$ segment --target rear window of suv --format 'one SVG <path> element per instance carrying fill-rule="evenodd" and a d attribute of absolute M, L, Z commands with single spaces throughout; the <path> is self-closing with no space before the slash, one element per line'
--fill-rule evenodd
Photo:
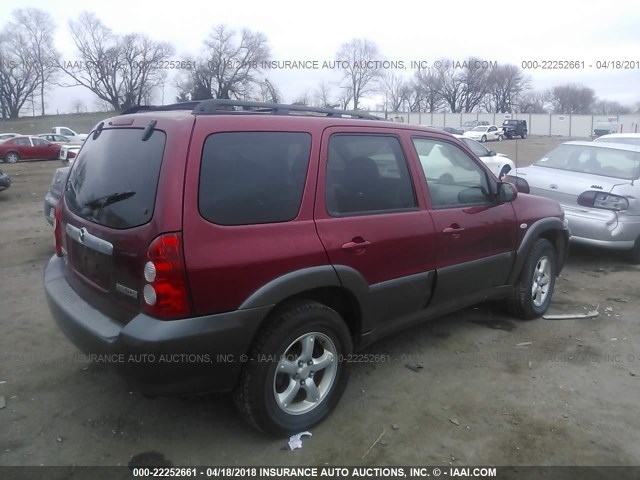
<path fill-rule="evenodd" d="M 72 169 L 65 198 L 69 209 L 75 214 L 91 222 L 118 229 L 132 228 L 147 223 L 153 214 L 160 169 L 164 152 L 166 137 L 164 132 L 155 130 L 147 140 L 143 141 L 143 129 L 104 129 L 95 141 L 91 134 L 83 144 L 82 152 Z"/>
<path fill-rule="evenodd" d="M 283 222 L 293 220 L 299 211 L 310 156 L 311 136 L 306 133 L 284 132 L 225 132 L 210 135 L 205 142 L 202 156 L 199 186 L 199 207 L 201 215 L 208 221 L 222 225 L 242 225 Z"/>

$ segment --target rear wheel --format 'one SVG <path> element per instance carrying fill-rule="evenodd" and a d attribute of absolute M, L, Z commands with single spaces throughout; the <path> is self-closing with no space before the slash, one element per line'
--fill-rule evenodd
<path fill-rule="evenodd" d="M 236 406 L 248 422 L 258 429 L 274 435 L 287 435 L 303 431 L 324 419 L 338 402 L 345 388 L 348 376 L 347 363 L 340 361 L 353 350 L 350 333 L 339 314 L 325 305 L 312 301 L 301 301 L 290 305 L 272 316 L 260 334 L 257 342 L 251 350 L 248 362 L 244 365 L 239 384 L 234 393 Z"/>
<path fill-rule="evenodd" d="M 503 139 L 502 135 L 498 135 L 497 139 L 498 141 L 502 141 Z"/>
<path fill-rule="evenodd" d="M 556 267 L 556 255 L 551 243 L 545 239 L 538 239 L 528 254 L 518 280 L 510 296 L 507 300 L 507 306 L 510 313 L 523 319 L 532 319 L 543 315 L 549 307 L 555 283 Z"/>
<path fill-rule="evenodd" d="M 18 153 L 16 152 L 8 152 L 5 156 L 5 161 L 12 164 L 17 163 L 20 157 Z"/>
<path fill-rule="evenodd" d="M 633 247 L 629 252 L 629 261 L 632 263 L 636 264 L 640 264 L 640 237 L 638 237 L 635 242 Z"/>
<path fill-rule="evenodd" d="M 481 139 L 482 144 L 483 143 L 487 141 L 487 139 L 486 135 L 483 135 Z"/>

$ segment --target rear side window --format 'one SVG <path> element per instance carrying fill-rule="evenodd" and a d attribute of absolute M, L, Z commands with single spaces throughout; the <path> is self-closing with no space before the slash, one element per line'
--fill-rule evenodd
<path fill-rule="evenodd" d="M 392 136 L 365 134 L 354 135 L 344 134 L 335 134 L 330 138 L 327 162 L 326 187 L 326 207 L 329 214 L 334 216 L 360 215 L 418 208 L 406 161 L 398 139 Z"/>
<path fill-rule="evenodd" d="M 77 215 L 92 222 L 118 229 L 126 229 L 147 223 L 153 214 L 160 169 L 164 152 L 166 137 L 164 132 L 155 130 L 147 140 L 143 141 L 143 129 L 104 129 L 95 141 L 91 134 L 83 145 L 82 152 L 71 171 L 67 192 L 65 197 L 70 210 Z"/>
<path fill-rule="evenodd" d="M 202 156 L 199 186 L 199 207 L 201 215 L 208 221 L 222 225 L 241 225 L 284 222 L 294 219 L 299 211 L 310 156 L 311 136 L 306 133 L 280 132 L 226 132 L 210 135 L 205 142 Z"/>

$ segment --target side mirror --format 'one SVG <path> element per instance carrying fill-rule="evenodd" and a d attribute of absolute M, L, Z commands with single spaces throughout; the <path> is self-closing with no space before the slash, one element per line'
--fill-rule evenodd
<path fill-rule="evenodd" d="M 490 150 L 489 152 L 489 156 L 495 156 L 498 154 L 494 151 Z"/>
<path fill-rule="evenodd" d="M 511 202 L 517 198 L 518 191 L 515 185 L 509 183 L 503 182 L 499 182 L 498 186 L 497 199 L 500 204 L 504 203 Z"/>
<path fill-rule="evenodd" d="M 503 178 L 503 181 L 513 184 L 516 188 L 518 192 L 528 194 L 530 193 L 530 187 L 528 183 L 525 179 L 514 176 L 508 175 Z"/>

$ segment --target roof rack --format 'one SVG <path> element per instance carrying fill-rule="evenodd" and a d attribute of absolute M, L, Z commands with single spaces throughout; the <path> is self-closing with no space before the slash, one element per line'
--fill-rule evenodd
<path fill-rule="evenodd" d="M 298 105 L 245 101 L 222 99 L 213 99 L 200 102 L 193 110 L 193 115 L 202 115 L 225 114 L 233 113 L 240 114 L 262 114 L 285 115 L 302 115 L 359 119 L 376 120 L 381 120 L 381 118 L 361 112 L 355 111 L 340 110 L 328 108 L 315 107 L 304 105 Z"/>
<path fill-rule="evenodd" d="M 131 107 L 121 112 L 120 115 L 124 115 L 148 111 L 163 111 L 186 110 L 193 110 L 201 101 L 187 101 L 173 104 L 158 106 L 146 106 L 140 105 Z"/>
<path fill-rule="evenodd" d="M 224 99 L 209 99 L 211 100 L 192 101 L 160 106 L 135 106 L 123 111 L 121 115 L 150 111 L 160 111 L 191 110 L 192 115 L 253 114 L 290 115 L 300 115 L 341 118 L 348 118 L 374 120 L 383 120 L 383 118 L 361 112 L 308 106 L 247 101 Z"/>

